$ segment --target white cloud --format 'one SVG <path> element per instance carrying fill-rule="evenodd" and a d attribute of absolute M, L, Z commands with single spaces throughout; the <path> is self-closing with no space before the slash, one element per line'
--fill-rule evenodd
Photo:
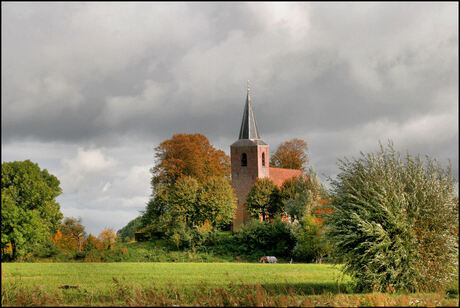
<path fill-rule="evenodd" d="M 84 180 L 88 181 L 88 177 L 98 177 L 101 172 L 105 172 L 116 165 L 116 160 L 102 153 L 100 149 L 85 149 L 78 147 L 77 154 L 75 157 L 68 159 L 62 159 L 62 164 L 64 171 L 61 182 L 62 182 L 63 189 L 67 190 L 71 192 L 78 188 Z"/>

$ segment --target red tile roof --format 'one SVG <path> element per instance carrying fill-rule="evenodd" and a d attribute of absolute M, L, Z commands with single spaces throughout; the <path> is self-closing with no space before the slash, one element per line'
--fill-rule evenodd
<path fill-rule="evenodd" d="M 295 177 L 303 176 L 303 175 L 302 171 L 298 170 L 292 169 L 279 168 L 269 167 L 269 176 L 272 181 L 279 187 L 288 179 Z"/>

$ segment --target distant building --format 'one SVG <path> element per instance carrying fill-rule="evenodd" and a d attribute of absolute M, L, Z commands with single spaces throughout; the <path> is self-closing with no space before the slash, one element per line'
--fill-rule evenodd
<path fill-rule="evenodd" d="M 246 201 L 246 197 L 253 183 L 259 178 L 270 178 L 279 187 L 288 179 L 303 175 L 302 171 L 299 170 L 269 167 L 269 146 L 265 142 L 261 140 L 253 111 L 249 90 L 249 85 L 248 83 L 247 96 L 238 140 L 231 145 L 231 173 L 232 183 L 237 199 L 237 205 L 236 214 L 232 226 L 232 231 L 238 231 L 242 225 L 249 221 L 249 216 L 245 205 Z"/>

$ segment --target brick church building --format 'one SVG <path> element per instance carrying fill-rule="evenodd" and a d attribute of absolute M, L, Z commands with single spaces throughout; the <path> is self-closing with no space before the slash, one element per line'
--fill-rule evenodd
<path fill-rule="evenodd" d="M 242 225 L 249 221 L 249 216 L 245 205 L 246 201 L 246 197 L 253 183 L 259 178 L 270 178 L 279 187 L 288 179 L 294 177 L 301 176 L 304 174 L 299 170 L 279 168 L 274 168 L 269 166 L 269 145 L 261 140 L 253 111 L 248 85 L 246 101 L 238 140 L 230 146 L 231 152 L 231 172 L 232 186 L 235 192 L 237 199 L 237 205 L 236 214 L 232 226 L 232 231 L 238 231 Z"/>

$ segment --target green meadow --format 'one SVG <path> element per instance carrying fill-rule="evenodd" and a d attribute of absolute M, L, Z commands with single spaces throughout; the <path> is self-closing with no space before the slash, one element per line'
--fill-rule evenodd
<path fill-rule="evenodd" d="M 342 275 L 337 266 L 322 264 L 268 264 L 246 263 L 189 263 L 2 263 L 2 305 L 19 306 L 33 305 L 38 306 L 169 306 L 174 305 L 189 306 L 339 306 L 410 305 L 454 306 L 458 305 L 458 287 L 456 294 L 402 294 L 390 295 L 378 293 L 366 294 L 351 294 L 351 278 Z"/>

